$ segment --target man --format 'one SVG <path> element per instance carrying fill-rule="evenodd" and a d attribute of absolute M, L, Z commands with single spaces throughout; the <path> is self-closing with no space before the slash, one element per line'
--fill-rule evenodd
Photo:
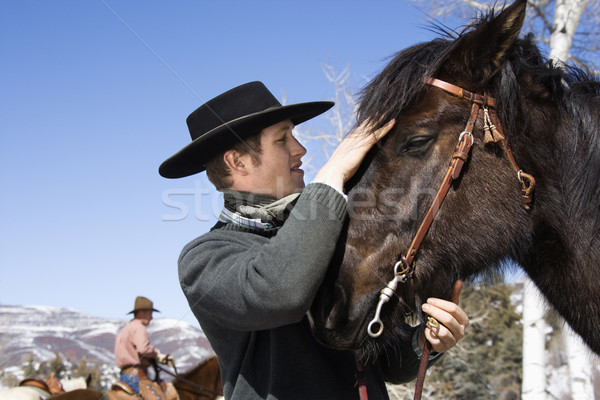
<path fill-rule="evenodd" d="M 312 338 L 306 314 L 323 279 L 347 214 L 343 185 L 355 172 L 371 146 L 392 128 L 394 121 L 371 133 L 369 126 L 361 126 L 347 136 L 318 173 L 314 181 L 305 187 L 301 159 L 307 151 L 292 135 L 295 126 L 328 110 L 333 102 L 312 102 L 282 106 L 261 82 L 252 82 L 234 88 L 207 102 L 191 114 L 186 121 L 193 141 L 159 167 L 160 175 L 170 178 L 183 177 L 206 170 L 209 179 L 224 195 L 224 209 L 212 230 L 185 246 L 179 259 L 180 283 L 191 308 L 219 358 L 225 399 L 310 399 L 345 400 L 358 398 L 354 353 L 327 349 Z M 400 348 L 364 365 L 369 399 L 388 399 L 384 379 L 403 382 L 415 378 L 419 356 L 410 342 Z M 461 309 L 443 300 L 437 300 L 427 313 L 451 322 L 440 337 L 434 337 L 429 329 L 415 329 L 414 342 L 432 339 L 433 350 L 442 353 L 462 338 L 468 319 Z"/>
<path fill-rule="evenodd" d="M 114 351 L 117 368 L 120 368 L 120 381 L 126 383 L 135 393 L 140 393 L 140 382 L 144 383 L 143 387 L 154 383 L 147 378 L 147 370 L 153 361 L 164 364 L 174 365 L 174 359 L 172 356 L 163 354 L 157 349 L 150 345 L 146 327 L 148 326 L 153 317 L 153 312 L 160 312 L 153 307 L 153 302 L 143 296 L 139 296 L 135 298 L 134 309 L 127 314 L 133 314 L 134 318 L 119 332 L 116 338 Z"/>

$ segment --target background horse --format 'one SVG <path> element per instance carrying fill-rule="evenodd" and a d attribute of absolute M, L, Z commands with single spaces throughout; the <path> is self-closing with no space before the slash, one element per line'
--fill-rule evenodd
<path fill-rule="evenodd" d="M 178 375 L 172 383 L 176 390 L 180 400 L 216 400 L 222 398 L 222 386 L 220 372 L 217 357 L 215 356 L 203 362 L 185 374 Z M 91 389 L 84 389 L 82 390 L 75 390 L 55 397 L 53 400 L 98 400 L 107 399 L 130 400 L 139 400 L 138 396 L 128 394 L 122 390 L 99 391 Z"/>
<path fill-rule="evenodd" d="M 337 256 L 342 264 L 331 268 L 311 310 L 315 336 L 325 344 L 342 349 L 357 348 L 374 351 L 379 345 L 393 344 L 402 330 L 405 314 L 412 313 L 423 319 L 419 306 L 430 296 L 448 298 L 453 281 L 497 271 L 507 257 L 519 263 L 550 303 L 595 352 L 600 354 L 600 208 L 599 82 L 580 69 L 557 66 L 542 57 L 531 36 L 518 38 L 525 14 L 526 0 L 518 0 L 500 13 L 491 12 L 454 39 L 438 39 L 402 50 L 362 92 L 358 113 L 358 123 L 370 118 L 381 125 L 395 117 L 396 123 L 392 131 L 370 153 L 350 186 L 348 231 Z M 381 290 L 397 273 L 397 288 L 381 311 L 381 323 L 385 328 L 378 340 L 367 336 L 368 323 L 373 320 Z M 406 253 L 431 204 L 438 212 L 416 252 Z M 463 164 L 461 175 L 450 175 L 448 192 L 442 205 L 432 200 L 448 172 L 450 161 Z M 515 170 L 510 153 L 518 166 L 537 181 L 531 205 L 524 202 L 522 189 L 530 190 L 533 181 Z M 493 125 L 486 133 L 484 127 L 489 116 Z M 453 85 L 432 84 L 431 77 Z M 414 262 L 397 262 L 414 257 Z M 462 150 L 473 142 L 471 151 Z M 472 128 L 472 134 L 460 134 Z"/>
<path fill-rule="evenodd" d="M 184 379 L 176 378 L 173 382 L 179 396 L 179 400 L 189 400 L 204 399 L 209 400 L 222 398 L 222 385 L 220 371 L 217 357 L 215 356 L 204 363 L 199 365 L 184 375 Z"/>
<path fill-rule="evenodd" d="M 20 382 L 19 386 L 0 391 L 0 400 L 33 400 L 48 399 L 59 393 L 68 392 L 74 390 L 87 388 L 91 378 L 89 375 L 87 380 L 82 377 L 71 379 L 63 379 L 59 381 L 52 376 L 47 382 L 41 379 L 31 378 L 25 379 Z"/>

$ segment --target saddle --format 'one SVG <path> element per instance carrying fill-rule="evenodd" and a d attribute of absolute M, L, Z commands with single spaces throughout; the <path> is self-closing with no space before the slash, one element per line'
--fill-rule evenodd
<path fill-rule="evenodd" d="M 27 387 L 33 390 L 38 393 L 39 397 L 44 400 L 52 397 L 52 394 L 50 388 L 47 383 L 43 380 L 38 378 L 27 378 L 20 381 L 18 386 Z"/>
<path fill-rule="evenodd" d="M 106 392 L 108 399 L 106 400 L 131 400 L 135 399 L 140 400 L 179 400 L 178 394 L 174 386 L 170 383 L 160 382 L 162 383 L 155 382 L 144 376 L 139 376 L 140 380 L 140 394 L 136 393 L 130 386 L 123 382 L 119 381 L 112 384 L 110 391 Z"/>

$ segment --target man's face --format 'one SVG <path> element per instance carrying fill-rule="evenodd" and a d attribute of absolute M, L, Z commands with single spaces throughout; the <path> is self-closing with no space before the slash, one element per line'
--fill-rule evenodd
<path fill-rule="evenodd" d="M 292 133 L 294 126 L 289 119 L 263 129 L 260 139 L 262 153 L 260 157 L 260 166 L 253 163 L 249 154 L 242 157 L 249 168 L 247 178 L 253 193 L 268 195 L 279 199 L 293 193 L 301 192 L 304 187 L 304 171 L 299 168 L 302 164 L 301 159 L 306 153 L 306 149 L 296 140 Z"/>
<path fill-rule="evenodd" d="M 149 310 L 141 310 L 136 313 L 136 319 L 142 320 L 141 321 L 143 325 L 148 326 L 150 322 L 153 318 L 152 313 L 153 315 L 153 311 Z"/>

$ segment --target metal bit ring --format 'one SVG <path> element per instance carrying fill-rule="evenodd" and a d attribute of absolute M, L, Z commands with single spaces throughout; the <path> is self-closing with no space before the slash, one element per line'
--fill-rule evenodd
<path fill-rule="evenodd" d="M 430 328 L 435 329 L 439 329 L 440 325 L 440 324 L 434 317 L 428 316 L 427 319 L 427 324 Z"/>

